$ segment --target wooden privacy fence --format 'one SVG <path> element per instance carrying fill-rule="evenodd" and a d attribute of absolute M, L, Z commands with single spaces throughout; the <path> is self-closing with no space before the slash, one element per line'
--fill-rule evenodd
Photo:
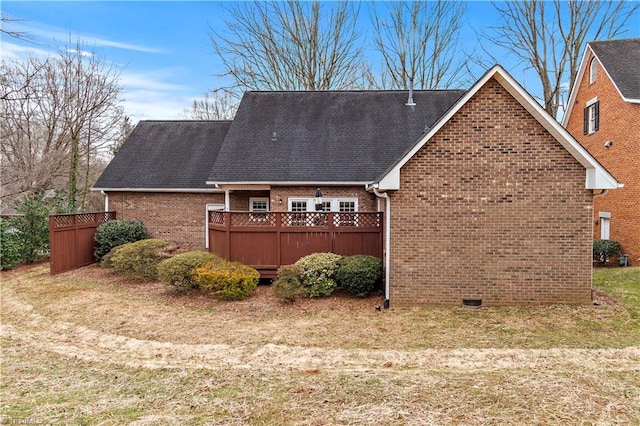
<path fill-rule="evenodd" d="M 50 273 L 53 275 L 87 265 L 95 262 L 94 253 L 95 246 L 94 239 L 96 228 L 107 221 L 116 219 L 116 211 L 109 212 L 99 212 L 74 214 L 52 215 L 49 218 L 50 256 Z"/>
<path fill-rule="evenodd" d="M 209 215 L 209 251 L 229 260 L 236 261 L 256 268 L 265 279 L 275 277 L 277 269 L 281 266 L 295 263 L 300 258 L 316 252 L 331 252 L 343 255 L 365 254 L 382 258 L 383 248 L 383 216 L 382 212 L 350 213 L 299 212 L 231 212 L 211 211 Z"/>

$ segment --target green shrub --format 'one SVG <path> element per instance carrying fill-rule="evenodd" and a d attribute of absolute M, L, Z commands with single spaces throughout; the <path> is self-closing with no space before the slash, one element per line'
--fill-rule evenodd
<path fill-rule="evenodd" d="M 110 252 L 114 248 L 121 245 L 138 241 L 147 238 L 147 231 L 144 225 L 139 220 L 111 220 L 99 226 L 96 230 L 94 238 L 96 245 L 94 256 L 97 261 L 101 260 L 103 256 Z"/>
<path fill-rule="evenodd" d="M 272 287 L 275 294 L 279 299 L 290 303 L 294 301 L 298 298 L 306 295 L 306 292 L 302 284 L 300 279 L 302 272 L 301 268 L 296 265 L 289 265 L 285 266 L 282 266 L 278 271 L 277 279 L 273 281 Z"/>
<path fill-rule="evenodd" d="M 348 292 L 357 297 L 365 297 L 374 290 L 376 286 L 380 281 L 382 264 L 381 260 L 373 256 L 359 255 L 344 257 L 338 261 L 335 279 L 338 286 L 345 288 Z"/>
<path fill-rule="evenodd" d="M 53 212 L 50 208 L 42 199 L 42 195 L 39 194 L 22 200 L 16 209 L 22 216 L 15 219 L 20 250 L 20 254 L 21 260 L 27 263 L 31 263 L 39 259 L 46 257 L 49 253 L 49 213 Z"/>
<path fill-rule="evenodd" d="M 332 294 L 335 289 L 336 285 L 334 278 L 337 267 L 337 262 L 342 256 L 332 253 L 314 253 L 298 260 L 295 264 L 300 267 L 302 271 L 301 276 L 302 283 L 306 291 L 310 297 L 328 296 Z"/>
<path fill-rule="evenodd" d="M 619 242 L 612 240 L 593 240 L 593 259 L 596 264 L 601 265 L 608 263 L 609 259 L 613 257 L 618 257 L 621 253 L 621 247 Z"/>
<path fill-rule="evenodd" d="M 19 232 L 13 219 L 8 219 L 0 218 L 0 270 L 4 270 L 9 269 L 19 263 L 21 258 Z"/>
<path fill-rule="evenodd" d="M 160 239 L 146 239 L 135 242 L 126 244 L 119 247 L 110 255 L 110 262 L 115 271 L 132 279 L 147 280 L 151 281 L 157 279 L 157 267 L 160 262 L 172 256 L 171 252 L 178 248 L 175 246 L 170 246 L 168 242 Z"/>
<path fill-rule="evenodd" d="M 193 278 L 197 284 L 199 289 L 206 291 L 218 298 L 225 300 L 237 300 L 245 298 L 256 289 L 260 276 L 258 271 L 252 268 L 237 262 L 221 261 L 223 262 L 208 262 L 201 267 L 195 269 L 193 273 Z"/>
<path fill-rule="evenodd" d="M 199 288 L 193 277 L 193 271 L 197 268 L 202 266 L 208 262 L 222 262 L 222 260 L 212 253 L 204 251 L 193 251 L 182 253 L 162 261 L 157 267 L 158 279 L 177 291 L 186 291 Z"/>

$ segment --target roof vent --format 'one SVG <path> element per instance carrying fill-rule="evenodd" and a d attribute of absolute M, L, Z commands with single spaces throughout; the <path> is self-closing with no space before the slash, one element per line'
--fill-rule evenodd
<path fill-rule="evenodd" d="M 414 80 L 412 76 L 409 80 L 409 92 L 408 99 L 406 105 L 409 106 L 414 106 L 416 105 L 413 99 L 413 84 Z"/>
<path fill-rule="evenodd" d="M 277 141 L 278 138 L 277 133 L 278 132 L 273 132 L 271 137 L 271 141 Z"/>

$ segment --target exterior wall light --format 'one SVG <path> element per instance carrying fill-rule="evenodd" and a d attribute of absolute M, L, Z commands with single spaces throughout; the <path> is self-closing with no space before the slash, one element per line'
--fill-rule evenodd
<path fill-rule="evenodd" d="M 319 187 L 316 191 L 315 194 L 315 210 L 317 211 L 321 211 L 323 206 L 322 194 Z"/>

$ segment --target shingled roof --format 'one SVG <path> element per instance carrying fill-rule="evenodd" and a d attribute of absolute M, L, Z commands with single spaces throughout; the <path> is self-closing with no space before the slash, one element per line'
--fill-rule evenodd
<path fill-rule="evenodd" d="M 627 39 L 600 41 L 588 42 L 590 47 L 623 96 L 627 99 L 631 99 L 640 100 L 640 38 Z"/>
<path fill-rule="evenodd" d="M 246 92 L 208 178 L 209 183 L 223 184 L 228 183 L 371 183 L 391 166 L 432 126 L 445 114 L 465 92 L 461 90 L 417 91 L 413 93 L 414 106 L 407 105 L 408 91 L 378 91 Z"/>
<path fill-rule="evenodd" d="M 207 178 L 230 126 L 231 121 L 140 121 L 93 187 L 97 190 L 116 189 L 141 190 L 178 190 L 211 189 L 206 183 Z"/>

